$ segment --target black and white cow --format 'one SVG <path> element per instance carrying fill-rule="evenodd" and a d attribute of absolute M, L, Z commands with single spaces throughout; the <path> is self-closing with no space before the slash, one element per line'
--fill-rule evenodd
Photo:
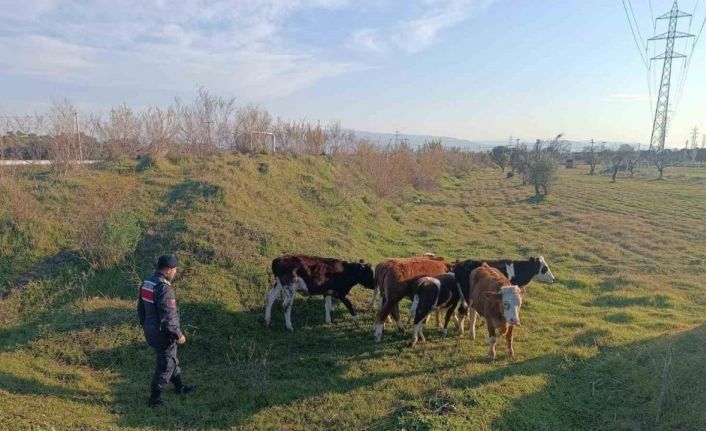
<path fill-rule="evenodd" d="M 414 327 L 413 337 L 409 344 L 410 348 L 414 346 L 418 340 L 425 341 L 423 330 L 423 326 L 430 314 L 432 310 L 441 311 L 439 310 L 447 309 L 443 331 L 446 335 L 446 329 L 451 318 L 456 320 L 457 325 L 461 324 L 456 317 L 455 312 L 458 305 L 462 300 L 462 296 L 460 290 L 453 273 L 448 273 L 433 277 L 427 276 L 419 276 L 407 282 L 414 288 L 414 294 L 412 303 L 410 309 L 410 318 L 413 319 Z M 462 333 L 462 327 L 459 325 L 459 332 Z"/>
<path fill-rule="evenodd" d="M 546 283 L 554 283 L 556 280 L 543 256 L 531 257 L 525 260 L 512 260 L 508 259 L 490 260 L 468 260 L 462 261 L 455 265 L 453 270 L 464 297 L 464 302 L 459 309 L 461 316 L 461 327 L 463 325 L 466 315 L 470 314 L 471 327 L 470 332 L 471 338 L 475 340 L 475 327 L 476 313 L 473 309 L 469 307 L 470 277 L 472 271 L 480 267 L 484 262 L 490 266 L 502 272 L 504 276 L 508 278 L 512 284 L 522 288 L 534 280 Z"/>
<path fill-rule="evenodd" d="M 294 293 L 299 292 L 305 295 L 321 295 L 325 297 L 325 317 L 326 323 L 331 323 L 331 297 L 337 298 L 344 304 L 354 318 L 358 318 L 356 312 L 347 296 L 351 289 L 358 284 L 370 289 L 375 288 L 374 275 L 371 265 L 361 260 L 357 262 L 350 262 L 336 259 L 302 255 L 285 255 L 272 260 L 272 269 L 275 279 L 275 284 L 266 296 L 265 324 L 269 326 L 271 319 L 271 309 L 275 300 L 282 294 L 285 311 L 285 322 L 287 329 L 292 330 L 291 315 Z"/>

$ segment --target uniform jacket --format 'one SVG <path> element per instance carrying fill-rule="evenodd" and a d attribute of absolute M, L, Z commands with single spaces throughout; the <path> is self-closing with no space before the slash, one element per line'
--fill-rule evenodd
<path fill-rule="evenodd" d="M 140 295 L 138 301 L 138 315 L 147 343 L 154 347 L 164 347 L 174 342 L 182 337 L 176 302 L 175 292 L 169 281 L 158 271 L 153 276 L 145 280 L 140 287 Z"/>

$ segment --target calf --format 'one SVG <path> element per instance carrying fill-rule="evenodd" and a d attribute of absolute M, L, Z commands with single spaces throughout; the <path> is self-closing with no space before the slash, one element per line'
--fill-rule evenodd
<path fill-rule="evenodd" d="M 436 276 L 446 273 L 450 267 L 443 258 L 432 256 L 422 256 L 420 257 L 389 259 L 377 265 L 375 269 L 375 277 L 376 283 L 380 290 L 383 301 L 378 312 L 375 334 L 376 341 L 380 341 L 384 327 L 385 322 L 390 314 L 395 319 L 399 330 L 404 332 L 404 328 L 399 315 L 399 301 L 405 297 L 411 297 L 414 293 L 414 287 L 407 282 L 413 278 L 421 275 Z"/>
<path fill-rule="evenodd" d="M 373 271 L 371 265 L 361 260 L 355 263 L 335 259 L 302 255 L 285 255 L 272 260 L 272 269 L 275 279 L 275 284 L 266 296 L 265 324 L 269 326 L 271 319 L 271 308 L 274 302 L 281 293 L 284 297 L 283 304 L 285 311 L 285 322 L 287 329 L 292 330 L 291 315 L 294 293 L 299 292 L 306 295 L 323 295 L 325 299 L 325 314 L 326 324 L 331 323 L 331 297 L 337 298 L 344 304 L 354 319 L 358 318 L 356 312 L 347 296 L 351 289 L 358 284 L 370 289 L 375 287 Z"/>
<path fill-rule="evenodd" d="M 476 312 L 486 319 L 489 335 L 489 349 L 488 353 L 489 359 L 494 360 L 496 355 L 495 347 L 496 341 L 496 331 L 505 336 L 510 356 L 514 359 L 513 336 L 514 327 L 520 324 L 519 312 L 524 294 L 524 288 L 513 285 L 505 275 L 495 268 L 484 263 L 479 267 L 473 270 L 469 276 L 470 292 L 470 301 L 473 308 Z M 472 326 L 475 326 L 475 312 L 471 321 Z"/>
<path fill-rule="evenodd" d="M 513 260 L 505 259 L 485 261 L 479 260 L 467 260 L 460 262 L 454 266 L 454 273 L 461 289 L 464 295 L 464 300 L 468 300 L 469 285 L 470 275 L 472 271 L 480 267 L 484 262 L 490 266 L 500 271 L 503 275 L 509 279 L 511 283 L 520 287 L 524 287 L 534 280 L 547 283 L 555 283 L 555 278 L 548 266 L 543 256 L 531 257 L 525 260 Z M 475 311 L 463 303 L 459 310 L 461 315 L 461 328 L 463 324 L 466 315 L 471 314 L 471 323 L 476 321 Z M 471 339 L 475 339 L 475 327 L 472 323 L 470 330 Z"/>
<path fill-rule="evenodd" d="M 414 327 L 413 338 L 408 345 L 413 348 L 419 338 L 424 343 L 423 325 L 430 314 L 432 310 L 448 309 L 446 315 L 444 330 L 445 334 L 450 319 L 455 316 L 455 310 L 461 299 L 460 291 L 453 273 L 447 273 L 437 277 L 422 276 L 416 277 L 408 282 L 414 290 L 414 296 L 412 304 L 410 308 L 410 317 L 414 319 Z"/>

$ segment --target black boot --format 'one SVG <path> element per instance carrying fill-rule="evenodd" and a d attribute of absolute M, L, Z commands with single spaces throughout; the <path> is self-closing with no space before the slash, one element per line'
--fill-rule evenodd
<path fill-rule="evenodd" d="M 197 385 L 193 384 L 183 384 L 181 379 L 181 375 L 177 375 L 172 377 L 171 381 L 175 386 L 176 393 L 179 394 L 185 395 L 190 393 L 196 389 Z"/>
<path fill-rule="evenodd" d="M 166 400 L 165 402 L 161 397 L 161 391 L 156 389 L 152 389 L 150 397 L 148 401 L 148 406 L 152 407 L 156 407 L 161 406 L 166 404 Z"/>

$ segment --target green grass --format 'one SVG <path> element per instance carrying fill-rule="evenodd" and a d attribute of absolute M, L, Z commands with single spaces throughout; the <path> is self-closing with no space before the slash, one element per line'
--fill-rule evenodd
<path fill-rule="evenodd" d="M 584 169 L 562 170 L 552 194 L 538 201 L 517 179 L 506 179 L 496 170 L 480 170 L 462 178 L 444 177 L 437 192 L 410 192 L 395 202 L 375 197 L 363 179 L 323 158 L 272 156 L 242 157 L 183 162 L 138 170 L 130 163 L 84 170 L 60 178 L 38 171 L 26 171 L 14 187 L 0 185 L 0 370 L 0 429 L 44 429 L 443 430 L 706 429 L 706 360 L 706 294 L 701 282 L 706 272 L 706 179 L 676 171 L 664 181 L 624 178 L 612 185 L 607 176 L 589 176 Z M 373 342 L 373 312 L 364 311 L 360 325 L 353 325 L 341 303 L 335 305 L 333 326 L 325 326 L 323 300 L 298 298 L 293 311 L 294 334 L 285 330 L 281 309 L 275 305 L 271 329 L 261 326 L 270 259 L 284 252 L 300 252 L 376 262 L 386 257 L 411 255 L 431 250 L 450 259 L 513 257 L 544 254 L 559 282 L 552 285 L 531 284 L 522 313 L 523 324 L 516 332 L 516 361 L 509 360 L 502 346 L 495 364 L 487 362 L 485 326 L 479 328 L 476 342 L 427 329 L 427 343 L 407 350 L 408 336 L 387 330 L 380 344 Z M 168 407 L 153 411 L 145 405 L 154 359 L 135 320 L 136 287 L 161 252 L 177 252 L 185 265 L 175 285 L 188 344 L 179 350 L 185 380 L 200 384 L 197 395 L 182 399 L 168 392 Z M 142 237 L 122 262 L 103 270 L 95 270 L 80 258 L 76 234 L 83 224 L 82 211 L 108 191 L 117 211 L 128 211 L 137 219 Z M 352 297 L 357 308 L 367 310 L 371 292 L 356 287 Z"/>

